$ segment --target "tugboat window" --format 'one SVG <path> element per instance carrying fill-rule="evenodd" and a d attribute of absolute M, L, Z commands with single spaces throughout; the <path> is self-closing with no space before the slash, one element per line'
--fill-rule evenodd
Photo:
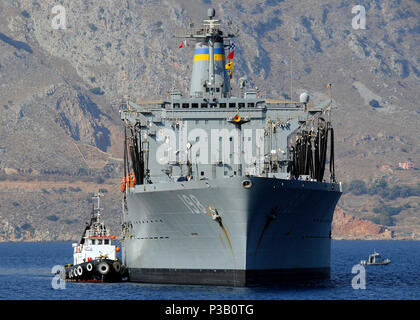
<path fill-rule="evenodd" d="M 109 245 L 109 239 L 105 239 L 104 242 L 105 245 Z"/>
<path fill-rule="evenodd" d="M 98 245 L 102 245 L 102 239 L 98 239 Z"/>
<path fill-rule="evenodd" d="M 92 245 L 95 245 L 95 240 L 93 239 L 91 240 L 90 240 Z"/>

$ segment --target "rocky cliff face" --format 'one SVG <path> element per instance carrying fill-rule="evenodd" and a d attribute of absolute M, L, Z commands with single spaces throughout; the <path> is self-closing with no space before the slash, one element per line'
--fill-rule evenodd
<path fill-rule="evenodd" d="M 96 1 L 66 0 L 59 2 L 66 10 L 66 29 L 60 30 L 52 29 L 56 0 L 2 0 L 0 4 L 0 178 L 5 179 L 65 179 L 91 178 L 109 179 L 121 176 L 122 128 L 118 112 L 119 103 L 128 96 L 134 99 L 151 99 L 164 97 L 173 86 L 185 95 L 188 91 L 191 68 L 192 45 L 179 49 L 181 39 L 173 36 L 185 32 L 192 21 L 196 26 L 205 18 L 208 6 L 215 7 L 219 19 L 232 22 L 232 31 L 238 26 L 241 30 L 236 44 L 232 85 L 234 94 L 239 94 L 237 79 L 246 75 L 251 86 L 257 86 L 269 98 L 297 98 L 303 90 L 309 93 L 314 104 L 328 99 L 325 84 L 333 83 L 333 120 L 336 136 L 336 169 L 338 180 L 345 181 L 360 179 L 369 182 L 384 176 L 394 183 L 415 184 L 419 179 L 419 171 L 404 172 L 379 170 L 385 166 L 393 167 L 410 157 L 415 164 L 420 163 L 420 146 L 417 139 L 420 114 L 418 107 L 420 11 L 418 1 L 387 0 L 366 2 L 366 29 L 352 28 L 352 5 L 345 0 L 316 2 L 312 0 L 301 1 L 297 4 L 289 1 L 149 0 Z M 31 220 L 21 206 L 12 207 L 0 202 L 0 217 L 15 227 L 22 227 L 24 219 Z M 396 220 L 396 229 L 403 230 L 412 224 L 419 209 L 420 197 L 414 197 L 410 203 L 411 209 L 404 209 Z M 24 197 L 32 198 L 24 189 L 10 193 L 3 201 L 18 202 Z M 348 201 L 339 203 L 348 212 L 358 212 L 353 204 L 348 211 L 347 203 L 358 203 L 349 195 Z M 51 198 L 53 205 L 49 210 L 59 210 L 60 206 Z M 0 193 L 8 188 L 0 180 Z M 41 226 L 40 221 L 30 225 L 36 229 Z M 76 209 L 67 204 L 70 213 Z M 409 230 L 419 233 L 420 227 Z"/>
<path fill-rule="evenodd" d="M 332 238 L 336 240 L 353 240 L 357 239 L 370 240 L 383 240 L 388 239 L 388 240 L 393 238 L 393 232 L 386 227 L 375 224 L 370 221 L 358 219 L 344 212 L 341 208 L 337 208 L 335 211 L 332 223 Z"/>

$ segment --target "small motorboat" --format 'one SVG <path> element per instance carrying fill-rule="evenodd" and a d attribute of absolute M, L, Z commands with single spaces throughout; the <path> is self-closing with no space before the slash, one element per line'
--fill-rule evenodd
<path fill-rule="evenodd" d="M 360 263 L 360 265 L 386 265 L 390 263 L 392 261 L 389 259 L 383 259 L 380 254 L 375 251 L 377 250 L 374 250 L 374 253 L 369 255 L 369 256 L 368 260 L 362 260 Z"/>

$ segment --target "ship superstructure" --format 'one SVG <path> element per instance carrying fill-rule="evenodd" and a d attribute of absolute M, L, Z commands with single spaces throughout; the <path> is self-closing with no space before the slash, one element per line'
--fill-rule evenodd
<path fill-rule="evenodd" d="M 201 28 L 184 36 L 195 43 L 191 83 L 188 97 L 183 97 L 179 91 L 172 90 L 165 99 L 139 102 L 127 101 L 119 110 L 125 125 L 124 164 L 122 223 L 123 242 L 122 251 L 124 265 L 128 268 L 130 281 L 144 282 L 235 285 L 241 286 L 266 281 L 270 282 L 292 277 L 322 277 L 330 275 L 330 262 L 331 221 L 335 206 L 341 194 L 340 186 L 335 179 L 333 149 L 333 130 L 330 119 L 331 101 L 323 107 L 310 106 L 308 94 L 302 92 L 299 101 L 265 98 L 257 88 L 248 88 L 246 78 L 240 78 L 238 82 L 241 93 L 237 98 L 231 94 L 232 62 L 227 57 L 232 55 L 235 35 L 223 32 L 213 10 L 209 8 L 208 17 Z M 323 177 L 327 159 L 330 166 L 328 183 Z"/>

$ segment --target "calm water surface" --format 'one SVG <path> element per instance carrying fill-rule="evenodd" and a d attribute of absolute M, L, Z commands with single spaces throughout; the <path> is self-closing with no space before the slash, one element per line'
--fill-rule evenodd
<path fill-rule="evenodd" d="M 313 299 L 320 300 L 396 299 L 403 300 L 420 299 L 420 241 L 332 241 L 331 279 L 286 286 L 242 288 L 203 286 L 189 286 L 127 283 L 109 284 L 79 283 L 66 283 L 65 290 L 55 290 L 52 286 L 53 275 L 51 271 L 54 265 L 61 265 L 72 262 L 72 250 L 71 243 L 0 243 L 0 299 L 43 299 L 85 300 L 90 299 L 100 300 L 104 299 L 157 300 L 165 299 L 178 300 L 205 300 L 222 299 L 278 300 L 282 299 L 305 300 Z M 366 289 L 353 290 L 351 283 L 356 274 L 352 274 L 352 267 L 366 258 L 375 248 L 383 257 L 392 259 L 391 265 L 383 266 L 374 266 L 366 267 Z"/>

